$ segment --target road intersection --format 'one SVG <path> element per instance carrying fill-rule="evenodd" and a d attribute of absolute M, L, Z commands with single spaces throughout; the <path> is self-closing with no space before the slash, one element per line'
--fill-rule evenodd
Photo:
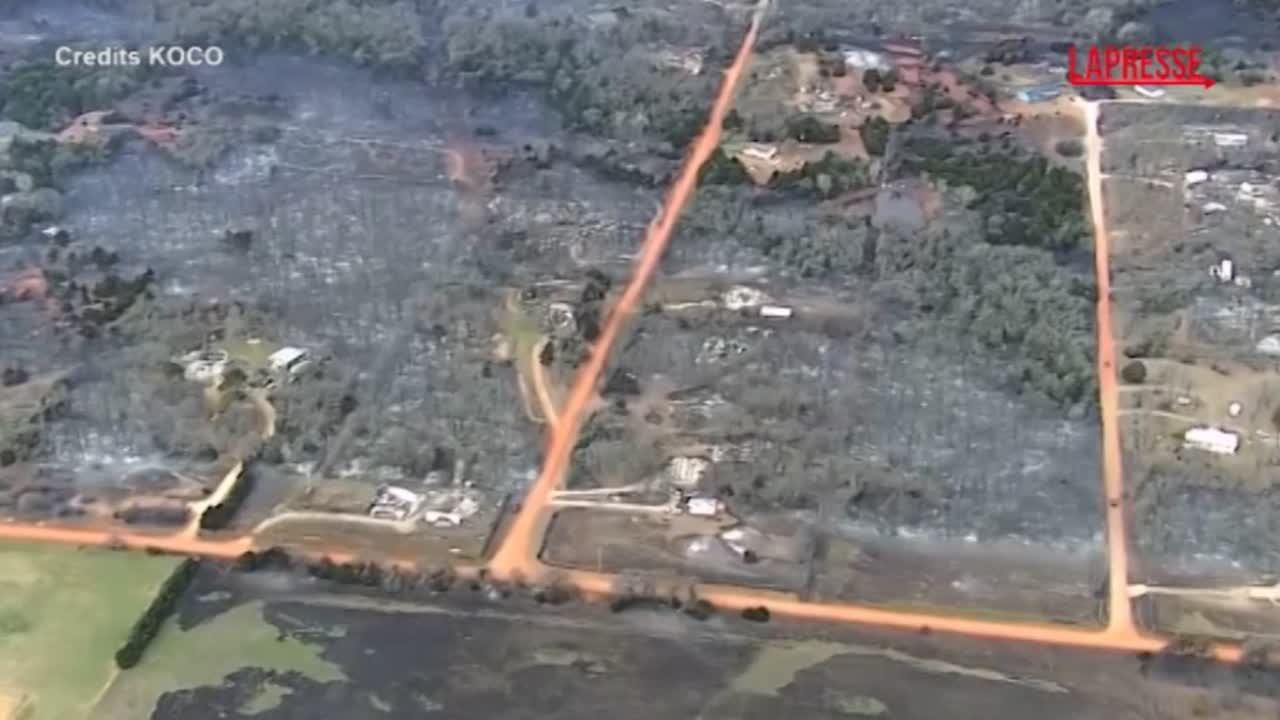
<path fill-rule="evenodd" d="M 734 611 L 766 606 L 773 616 L 921 632 L 934 632 L 1001 640 L 1127 652 L 1156 652 L 1168 646 L 1174 638 L 1143 632 L 1134 622 L 1131 601 L 1125 498 L 1117 417 L 1118 406 L 1111 321 L 1107 226 L 1103 202 L 1098 103 L 1080 102 L 1086 125 L 1087 179 L 1094 231 L 1097 280 L 1098 365 L 1103 442 L 1103 493 L 1108 563 L 1108 618 L 1104 628 L 974 619 L 942 614 L 910 612 L 844 602 L 810 602 L 790 594 L 737 586 L 697 584 L 696 595 L 718 608 Z M 549 432 L 543 467 L 500 538 L 490 560 L 482 566 L 458 568 L 461 576 L 484 576 L 505 582 L 561 583 L 587 597 L 604 597 L 618 592 L 621 575 L 555 567 L 541 560 L 542 546 L 556 508 L 556 493 L 563 485 L 573 448 L 589 413 L 609 355 L 652 279 L 681 211 L 695 190 L 699 171 L 718 146 L 720 129 L 751 56 L 768 1 L 760 0 L 739 51 L 726 72 L 707 121 L 637 252 L 633 273 L 606 317 L 597 341 L 557 410 L 541 376 L 536 378 L 536 394 Z M 228 538 L 187 531 L 164 535 L 116 530 L 10 523 L 0 525 L 0 538 L 106 546 L 232 559 L 257 548 L 253 533 Z M 1221 661 L 1239 662 L 1243 655 L 1240 644 L 1214 643 L 1207 654 Z M 307 554 L 342 562 L 358 559 L 354 554 L 337 547 Z M 659 580 L 654 583 L 656 592 L 676 592 L 690 581 L 671 579 L 665 588 Z M 536 356 L 531 360 L 535 373 L 541 372 Z"/>

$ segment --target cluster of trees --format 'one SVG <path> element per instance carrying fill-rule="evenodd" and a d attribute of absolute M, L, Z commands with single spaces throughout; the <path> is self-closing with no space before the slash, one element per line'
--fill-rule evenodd
<path fill-rule="evenodd" d="M 192 2 L 185 0 L 148 0 L 148 11 L 163 27 L 161 35 L 174 40 L 210 44 L 243 44 L 253 49 L 296 48 L 315 53 L 326 53 L 361 63 L 393 68 L 416 68 L 423 61 L 427 43 L 422 27 L 437 18 L 441 4 L 425 0 L 331 0 L 319 3 L 306 0 L 280 0 L 269 4 L 252 0 L 220 0 L 214 3 Z"/>
<path fill-rule="evenodd" d="M 726 154 L 721 148 L 717 147 L 699 171 L 699 183 L 705 185 L 737 185 L 748 184 L 752 182 L 751 176 L 739 160 Z"/>
<path fill-rule="evenodd" d="M 745 187 L 713 186 L 702 188 L 682 218 L 677 231 L 686 243 L 722 242 L 731 245 L 744 245 L 770 258 L 805 278 L 824 279 L 849 276 L 857 272 L 862 263 L 863 249 L 869 230 L 865 223 L 840 217 L 820 218 L 808 207 L 789 202 L 766 204 L 761 201 L 765 192 Z"/>
<path fill-rule="evenodd" d="M 410 571 L 397 567 L 385 568 L 373 562 L 357 562 L 335 563 L 327 558 L 306 565 L 306 572 L 312 577 L 341 584 L 377 589 L 390 593 L 398 593 L 420 589 L 425 589 L 434 592 L 445 592 L 452 588 L 458 578 L 452 567 L 441 567 L 422 572 Z"/>
<path fill-rule="evenodd" d="M 848 192 L 865 188 L 870 185 L 870 175 L 866 163 L 828 151 L 817 161 L 807 162 L 795 170 L 776 172 L 771 176 L 768 184 L 771 189 L 787 191 L 805 195 L 815 195 L 822 198 L 828 198 Z"/>
<path fill-rule="evenodd" d="M 248 551 L 237 558 L 233 567 L 240 572 L 304 570 L 310 577 L 342 585 L 371 589 L 393 594 L 421 591 L 432 593 L 449 592 L 457 583 L 457 572 L 450 566 L 439 566 L 418 571 L 395 566 L 388 568 L 373 562 L 357 562 L 335 563 L 327 558 L 299 565 L 283 548 L 274 547 L 261 552 Z M 532 586 L 519 585 L 539 604 L 558 605 L 574 599 L 574 592 L 559 579 L 553 576 L 548 583 Z M 487 585 L 507 596 L 511 588 L 475 579 L 468 586 L 473 590 L 481 590 Z"/>
<path fill-rule="evenodd" d="M 617 12 L 617 21 L 602 29 L 567 12 L 528 14 L 456 14 L 445 23 L 446 45 L 444 64 L 446 71 L 469 80 L 491 84 L 530 83 L 545 88 L 549 99 L 572 128 L 611 138 L 631 140 L 653 138 L 681 147 L 690 142 L 705 120 L 707 104 L 714 95 L 717 79 L 714 73 L 691 74 L 660 62 L 653 50 L 679 33 L 651 16 L 643 18 Z"/>
<path fill-rule="evenodd" d="M 986 53 L 985 62 L 1005 65 L 1009 65 L 1028 62 L 1033 58 L 1028 38 L 1024 37 L 1004 39 L 994 44 Z"/>
<path fill-rule="evenodd" d="M 192 558 L 187 558 L 182 561 L 161 587 L 152 602 L 132 628 L 125 643 L 115 654 L 116 665 L 121 669 L 128 669 L 136 666 L 143 656 L 146 649 L 159 632 L 163 624 L 174 612 L 181 596 L 193 581 L 200 567 L 200 561 Z"/>
<path fill-rule="evenodd" d="M 881 116 L 876 115 L 869 118 L 859 129 L 860 135 L 865 148 L 870 155 L 881 156 L 885 153 L 892 130 L 891 124 Z"/>
<path fill-rule="evenodd" d="M 612 287 L 612 279 L 600 270 L 591 267 L 586 273 L 586 278 L 574 309 L 576 334 L 559 338 L 550 354 L 551 361 L 557 360 L 572 368 L 576 368 L 585 360 L 592 345 L 599 335 L 605 298 Z"/>
<path fill-rule="evenodd" d="M 1052 165 L 1041 156 L 1033 156 L 1013 150 L 997 150 L 981 144 L 976 151 L 958 149 L 955 141 L 930 137 L 912 137 L 905 143 L 903 164 L 905 171 L 926 173 L 951 185 L 971 187 L 977 194 L 969 205 L 981 214 L 985 227 L 985 241 L 994 245 L 1022 245 L 1047 249 L 1056 252 L 1068 252 L 1079 249 L 1087 233 L 1084 211 L 1085 190 L 1081 176 L 1073 171 Z"/>
<path fill-rule="evenodd" d="M 706 599 L 698 597 L 695 587 L 674 588 L 666 592 L 660 591 L 651 579 L 643 575 L 624 573 L 615 580 L 610 605 L 611 611 L 617 613 L 643 608 L 677 610 L 697 620 L 707 620 L 715 613 L 715 607 Z"/>
<path fill-rule="evenodd" d="M 801 143 L 814 144 L 831 144 L 839 142 L 842 133 L 838 125 L 824 122 L 811 115 L 806 114 L 789 118 L 785 122 L 786 136 Z"/>
<path fill-rule="evenodd" d="M 0 77 L 0 114 L 32 129 L 47 130 L 60 129 L 76 116 L 91 110 L 101 110 L 136 89 L 149 73 L 156 72 L 147 65 L 105 68 L 60 67 L 49 59 L 20 64 Z"/>
<path fill-rule="evenodd" d="M 930 320 L 930 327 L 950 330 L 979 348 L 1011 359 L 1003 368 L 1006 382 L 1018 391 L 1038 393 L 1066 407 L 1095 400 L 1093 309 L 1097 288 L 1091 276 L 1075 267 L 1058 262 L 1054 254 L 1039 247 L 990 244 L 980 237 L 977 219 L 911 238 L 881 235 L 875 250 L 875 273 L 881 278 L 908 280 L 919 316 Z"/>
<path fill-rule="evenodd" d="M 207 508 L 200 520 L 200 529 L 205 530 L 219 530 L 228 527 L 235 515 L 253 490 L 254 482 L 254 474 L 249 468 L 243 468 L 227 495 L 222 501 Z"/>
<path fill-rule="evenodd" d="M 872 93 L 881 92 L 889 93 L 895 91 L 898 78 L 897 71 L 893 69 L 883 72 L 875 68 L 869 68 L 863 72 L 862 83 L 867 90 Z"/>
<path fill-rule="evenodd" d="M 1004 367 L 1009 384 L 1017 390 L 1038 393 L 1067 407 L 1092 400 L 1095 395 L 1093 313 L 1096 288 L 1091 276 L 1047 248 L 1031 243 L 1022 246 L 990 243 L 984 236 L 987 227 L 978 211 L 960 209 L 946 218 L 947 226 L 904 236 L 890 229 L 880 230 L 859 219 L 817 216 L 811 208 L 789 203 L 760 204 L 760 191 L 738 187 L 716 186 L 702 188 L 678 228 L 687 242 L 718 242 L 748 246 L 806 278 L 823 279 L 859 277 L 893 290 L 911 312 L 912 322 L 925 325 L 930 333 L 948 332 L 990 354 L 1011 359 Z M 964 192 L 948 191 L 947 204 L 958 204 Z"/>

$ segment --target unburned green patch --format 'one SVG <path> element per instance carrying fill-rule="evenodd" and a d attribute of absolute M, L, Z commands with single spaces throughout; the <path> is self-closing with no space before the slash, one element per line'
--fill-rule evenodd
<path fill-rule="evenodd" d="M 78 720 L 89 717 L 93 700 L 112 676 L 112 655 L 125 640 L 131 626 L 175 564 L 175 559 L 100 550 L 82 550 L 65 546 L 0 542 L 0 645 L 0 709 L 7 699 L 22 720 Z"/>
<path fill-rule="evenodd" d="M 173 691 L 221 684 L 227 676 L 242 668 L 250 667 L 279 672 L 297 672 L 317 682 L 345 680 L 345 675 L 336 667 L 321 658 L 319 649 L 283 633 L 264 619 L 260 602 L 239 605 L 209 621 L 182 632 L 173 622 L 165 626 L 139 665 L 121 676 L 96 709 L 94 717 L 106 720 L 131 720 L 149 716 L 163 694 Z M 250 702 L 250 706 L 268 710 L 285 697 L 267 683 Z"/>

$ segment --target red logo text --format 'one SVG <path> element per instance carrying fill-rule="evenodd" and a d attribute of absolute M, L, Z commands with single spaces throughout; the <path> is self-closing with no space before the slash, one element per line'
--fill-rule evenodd
<path fill-rule="evenodd" d="M 1201 61 L 1201 47 L 1193 45 L 1184 47 L 1170 46 L 1093 46 L 1081 51 L 1073 46 L 1068 48 L 1068 81 L 1076 85 L 1198 85 L 1208 87 L 1214 84 L 1214 80 L 1199 73 Z"/>

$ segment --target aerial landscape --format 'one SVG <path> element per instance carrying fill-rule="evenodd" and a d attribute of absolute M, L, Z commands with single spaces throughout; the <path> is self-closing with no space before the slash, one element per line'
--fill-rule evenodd
<path fill-rule="evenodd" d="M 11 0 L 0 5 L 0 720 L 493 717 L 848 718 L 1280 718 L 1280 154 L 1280 5 L 1273 0 L 1096 0 L 873 3 L 863 0 L 727 0 L 624 3 L 458 0 Z M 1193 60 L 1176 79 L 1137 72 L 1174 51 Z"/>

